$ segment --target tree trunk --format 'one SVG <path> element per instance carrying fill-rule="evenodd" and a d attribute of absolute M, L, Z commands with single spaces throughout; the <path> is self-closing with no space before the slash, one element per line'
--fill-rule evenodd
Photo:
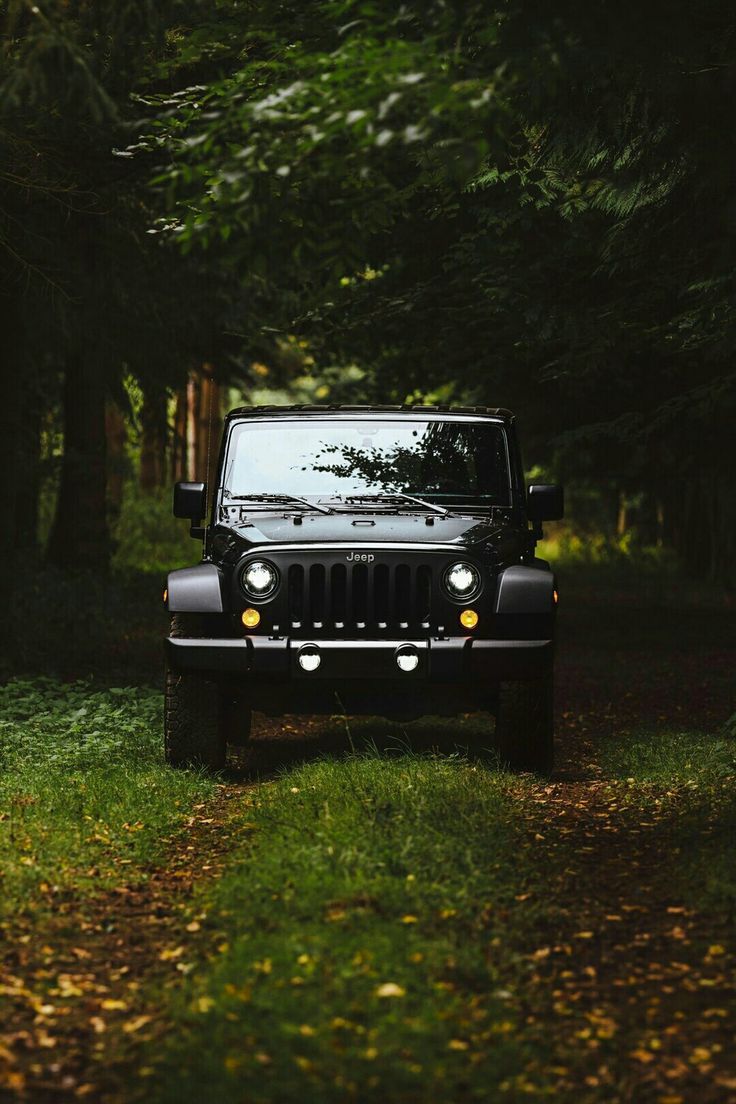
<path fill-rule="evenodd" d="M 10 566 L 17 556 L 15 520 L 24 509 L 22 492 L 23 482 L 22 461 L 20 456 L 18 431 L 24 388 L 24 335 L 18 301 L 15 297 L 0 295 L 0 339 L 3 343 L 6 367 L 0 406 L 0 469 L 4 483 L 3 501 L 4 505 L 2 523 L 0 527 L 0 561 L 4 569 L 0 573 L 0 608 L 6 611 L 13 586 L 13 578 Z"/>
<path fill-rule="evenodd" d="M 31 386 L 26 386 L 21 405 L 17 434 L 18 447 L 17 460 L 21 467 L 19 482 L 22 487 L 22 495 L 16 496 L 15 517 L 15 547 L 26 557 L 34 557 L 38 550 L 38 533 L 40 490 L 41 400 L 38 391 L 38 381 L 34 380 Z"/>
<path fill-rule="evenodd" d="M 63 392 L 64 446 L 58 502 L 47 551 L 48 562 L 63 568 L 89 568 L 104 572 L 109 568 L 110 544 L 106 511 L 106 466 L 105 399 L 104 387 L 96 364 L 92 363 L 89 352 L 85 350 L 70 357 L 67 364 Z"/>
<path fill-rule="evenodd" d="M 143 491 L 150 492 L 164 485 L 166 472 L 167 404 L 167 396 L 164 392 L 156 395 L 145 394 L 141 416 L 142 424 L 142 436 L 140 470 L 140 486 Z"/>
<path fill-rule="evenodd" d="M 121 410 L 116 403 L 109 401 L 106 406 L 105 415 L 105 424 L 107 444 L 107 498 L 109 517 L 111 521 L 118 521 L 122 510 L 125 474 L 125 446 L 127 435 L 125 420 Z"/>
<path fill-rule="evenodd" d="M 194 375 L 190 375 L 187 384 L 187 427 L 186 440 L 187 444 L 186 463 L 186 479 L 192 481 L 197 479 L 197 428 L 199 404 L 199 391 L 198 380 Z"/>
<path fill-rule="evenodd" d="M 176 392 L 176 402 L 174 420 L 174 428 L 171 455 L 171 475 L 172 481 L 186 480 L 187 432 L 187 396 L 186 387 Z"/>
<path fill-rule="evenodd" d="M 214 370 L 212 365 L 205 363 L 202 368 L 199 389 L 199 403 L 197 425 L 196 463 L 197 479 L 207 481 L 209 489 L 213 487 L 217 467 L 219 444 L 222 431 L 221 388 L 219 383 L 214 377 Z"/>

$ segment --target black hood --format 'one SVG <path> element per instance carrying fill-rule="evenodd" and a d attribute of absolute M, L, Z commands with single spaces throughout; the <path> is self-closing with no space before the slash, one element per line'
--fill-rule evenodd
<path fill-rule="evenodd" d="M 502 541 L 505 535 L 518 532 L 507 517 L 498 512 L 487 518 L 466 515 L 391 514 L 386 515 L 341 512 L 332 514 L 294 514 L 254 512 L 226 525 L 220 524 L 217 529 L 219 535 L 234 537 L 236 545 L 260 546 L 294 544 L 337 544 L 359 548 L 362 544 L 397 543 L 456 546 L 472 549 Z"/>

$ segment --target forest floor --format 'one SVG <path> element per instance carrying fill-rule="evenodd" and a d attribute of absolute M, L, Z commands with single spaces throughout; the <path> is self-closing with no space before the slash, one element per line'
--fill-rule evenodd
<path fill-rule="evenodd" d="M 377 720 L 261 720 L 250 749 L 221 781 L 167 770 L 159 760 L 157 691 L 42 679 L 11 680 L 3 689 L 0 792 L 0 1100 L 142 1102 L 182 1104 L 291 1101 L 520 1101 L 539 1097 L 585 1104 L 736 1104 L 736 741 L 723 725 L 734 712 L 734 612 L 723 603 L 687 605 L 667 594 L 596 581 L 563 591 L 558 701 L 558 764 L 551 781 L 511 776 L 465 750 L 484 730 L 484 718 L 391 725 Z"/>

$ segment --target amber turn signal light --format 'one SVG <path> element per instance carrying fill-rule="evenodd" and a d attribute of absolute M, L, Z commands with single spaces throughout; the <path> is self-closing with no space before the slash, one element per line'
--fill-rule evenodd
<path fill-rule="evenodd" d="M 166 587 L 163 591 L 163 596 L 162 594 L 164 605 L 167 601 L 168 597 L 168 590 Z"/>
<path fill-rule="evenodd" d="M 461 612 L 459 620 L 462 626 L 467 629 L 472 629 L 477 626 L 479 619 L 477 612 L 471 609 L 466 609 Z"/>
<path fill-rule="evenodd" d="M 557 605 L 558 603 L 559 598 L 558 591 L 555 589 L 553 592 L 553 599 L 554 605 Z"/>
<path fill-rule="evenodd" d="M 254 628 L 258 626 L 261 619 L 260 613 L 256 609 L 248 608 L 243 611 L 241 618 L 243 625 L 247 628 Z"/>

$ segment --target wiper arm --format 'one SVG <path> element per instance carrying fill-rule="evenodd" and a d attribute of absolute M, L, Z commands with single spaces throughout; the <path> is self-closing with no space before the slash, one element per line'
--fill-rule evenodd
<path fill-rule="evenodd" d="M 225 490 L 224 494 L 227 498 L 233 501 L 251 502 L 268 504 L 299 505 L 312 509 L 325 514 L 330 514 L 334 512 L 328 507 L 297 496 L 293 496 L 285 494 L 256 494 L 234 495 Z"/>
<path fill-rule="evenodd" d="M 417 504 L 441 514 L 446 515 L 451 512 L 446 508 L 419 498 L 400 492 L 394 492 L 395 496 Z"/>
<path fill-rule="evenodd" d="M 446 515 L 450 513 L 448 509 L 438 505 L 416 497 L 400 492 L 392 492 L 384 495 L 360 495 L 346 496 L 344 501 L 350 502 L 392 500 L 401 499 L 419 505 L 442 515 Z"/>

